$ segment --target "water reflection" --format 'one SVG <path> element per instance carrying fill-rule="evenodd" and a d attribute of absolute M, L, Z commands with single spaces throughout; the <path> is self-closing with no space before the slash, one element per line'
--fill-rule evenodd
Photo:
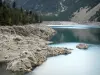
<path fill-rule="evenodd" d="M 38 67 L 32 72 L 26 75 L 100 75 L 100 28 L 93 26 L 94 27 L 89 26 L 85 27 L 87 26 L 65 26 L 67 27 L 63 26 L 53 26 L 53 28 L 58 32 L 51 40 L 51 41 L 55 42 L 48 46 L 55 47 L 62 47 L 74 49 L 72 52 L 72 54 L 68 55 L 62 55 L 55 57 L 48 58 L 48 60 L 42 64 L 42 65 Z M 76 48 L 76 45 L 80 43 L 81 42 L 88 43 L 89 47 L 88 50 L 80 50 Z"/>
<path fill-rule="evenodd" d="M 100 29 L 84 29 L 86 30 L 82 29 L 80 30 L 72 30 L 73 33 L 75 37 L 79 39 L 81 41 L 88 41 L 89 43 L 93 42 L 91 43 L 100 43 Z"/>
<path fill-rule="evenodd" d="M 89 28 L 84 28 L 84 26 L 82 30 L 82 28 L 80 29 L 75 28 L 75 30 L 72 26 L 72 30 L 70 27 L 70 29 L 65 27 L 66 28 L 61 28 L 53 27 L 57 32 L 57 33 L 51 40 L 55 43 L 68 42 L 79 42 L 92 43 L 97 43 L 98 44 L 99 43 L 100 45 L 100 28 L 91 28 L 93 29 Z"/>

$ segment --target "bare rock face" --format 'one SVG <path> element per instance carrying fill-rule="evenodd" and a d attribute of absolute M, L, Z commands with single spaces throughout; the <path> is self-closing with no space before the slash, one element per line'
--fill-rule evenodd
<path fill-rule="evenodd" d="M 44 50 L 40 49 L 42 50 L 34 52 L 32 51 L 26 51 L 22 52 L 20 56 L 17 58 L 8 63 L 7 69 L 13 71 L 18 71 L 29 72 L 33 69 L 32 68 L 40 65 L 45 61 L 47 60 L 47 57 L 55 56 L 63 54 L 70 54 L 71 52 L 62 48 L 54 48 L 48 47 Z"/>
<path fill-rule="evenodd" d="M 86 44 L 78 44 L 76 47 L 76 48 L 81 49 L 88 49 L 88 45 Z"/>
<path fill-rule="evenodd" d="M 0 62 L 6 62 L 7 64 L 7 70 L 13 71 L 16 72 L 30 72 L 33 68 L 34 67 L 41 65 L 43 62 L 47 60 L 47 57 L 56 56 L 62 54 L 67 54 L 71 53 L 68 49 L 60 48 L 56 48 L 48 47 L 48 41 L 46 40 L 50 39 L 51 36 L 55 34 L 55 31 L 49 27 L 45 26 L 37 25 L 39 26 L 33 25 L 27 25 L 25 26 L 3 26 L 5 27 L 1 26 L 0 29 Z"/>

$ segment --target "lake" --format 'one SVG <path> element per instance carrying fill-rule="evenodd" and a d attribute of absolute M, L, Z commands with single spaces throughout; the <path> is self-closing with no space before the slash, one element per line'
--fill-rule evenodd
<path fill-rule="evenodd" d="M 54 26 L 56 25 L 49 25 L 58 32 L 57 33 L 55 36 L 54 35 L 50 41 L 54 42 L 48 46 L 55 47 L 60 47 L 69 48 L 73 49 L 71 54 L 67 55 L 62 55 L 54 57 L 52 57 L 48 58 L 48 60 L 42 64 L 42 65 L 38 67 L 33 71 L 25 75 L 100 75 L 100 26 L 88 25 L 90 26 L 86 25 L 69 25 L 65 26 L 64 24 L 64 26 L 58 25 Z M 89 45 L 89 48 L 86 50 L 80 50 L 76 48 L 76 45 L 80 43 L 85 43 Z"/>

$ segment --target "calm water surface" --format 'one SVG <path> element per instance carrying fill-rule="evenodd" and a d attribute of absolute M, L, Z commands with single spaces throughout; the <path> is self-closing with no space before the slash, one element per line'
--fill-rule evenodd
<path fill-rule="evenodd" d="M 69 25 L 70 26 L 52 26 L 54 25 L 50 26 L 55 29 L 57 32 L 57 34 L 50 40 L 54 42 L 50 45 L 48 46 L 55 47 L 61 47 L 70 48 L 74 49 L 71 54 L 67 55 L 62 55 L 54 57 L 48 58 L 48 60 L 42 64 L 42 65 L 38 67 L 32 72 L 26 75 L 100 75 L 100 26 L 90 26 L 84 25 L 80 26 L 82 25 L 73 26 Z M 80 50 L 76 48 L 76 45 L 80 43 L 87 43 L 89 46 L 90 47 L 86 50 Z"/>

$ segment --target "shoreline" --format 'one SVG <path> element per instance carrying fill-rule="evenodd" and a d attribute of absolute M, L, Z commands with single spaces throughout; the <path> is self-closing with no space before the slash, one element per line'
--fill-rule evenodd
<path fill-rule="evenodd" d="M 53 48 L 48 46 L 48 45 L 50 42 L 48 41 L 56 32 L 51 28 L 47 26 L 43 25 L 38 25 L 30 24 L 32 25 L 18 26 L 0 26 L 0 42 L 1 40 L 0 45 L 0 63 L 1 63 L 5 62 L 7 65 L 6 69 L 13 72 L 28 72 L 32 71 L 32 70 L 35 66 L 39 66 L 40 65 L 47 60 L 48 57 L 56 56 L 59 55 L 64 54 L 68 54 L 72 53 L 68 50 L 70 49 L 58 48 Z"/>
<path fill-rule="evenodd" d="M 39 25 L 72 25 L 81 24 L 85 25 L 83 24 L 88 25 L 100 25 L 100 22 L 98 22 L 90 21 L 92 22 L 88 21 L 80 22 L 68 21 L 45 21 Z"/>
<path fill-rule="evenodd" d="M 23 26 L 19 25 L 21 26 L 0 26 L 0 64 L 4 63 L 8 64 L 7 65 L 6 69 L 9 71 L 16 72 L 14 73 L 19 72 L 23 72 L 23 73 L 32 71 L 34 67 L 41 65 L 42 63 L 46 61 L 48 57 L 57 56 L 57 55 L 66 54 L 71 54 L 70 49 L 58 48 L 53 48 L 48 46 L 48 45 L 50 42 L 51 41 L 47 41 L 54 35 L 55 35 L 56 31 L 55 31 L 51 28 L 46 25 L 55 24 L 55 25 L 59 24 L 66 25 L 72 24 L 70 25 L 80 24 L 78 23 L 73 22 L 69 22 L 63 21 L 64 22 L 58 21 L 48 21 L 45 22 L 37 24 L 32 24 Z M 88 25 L 92 24 L 91 23 L 87 23 L 87 24 Z M 86 24 L 86 23 L 79 23 L 81 24 Z M 96 24 L 98 23 L 94 23 L 91 25 Z M 98 25 L 100 24 L 99 22 Z"/>

